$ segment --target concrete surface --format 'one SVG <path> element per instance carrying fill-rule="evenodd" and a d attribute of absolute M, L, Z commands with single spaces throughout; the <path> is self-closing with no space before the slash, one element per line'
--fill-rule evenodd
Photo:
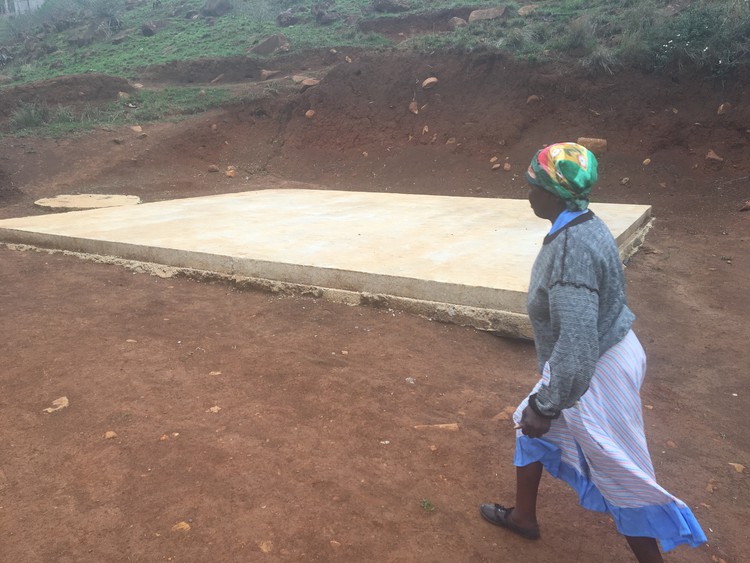
<path fill-rule="evenodd" d="M 139 204 L 141 201 L 138 196 L 134 196 L 111 194 L 63 194 L 50 198 L 43 198 L 34 202 L 37 206 L 54 210 L 63 210 L 67 211 L 114 207 Z"/>
<path fill-rule="evenodd" d="M 294 189 L 273 189 L 59 214 L 0 220 L 0 241 L 159 264 L 247 280 L 259 280 L 260 287 L 280 283 L 286 288 L 316 289 L 321 297 L 406 309 L 435 318 L 523 337 L 530 337 L 525 301 L 531 266 L 550 224 L 534 216 L 526 200 L 515 200 Z M 636 205 L 594 204 L 591 208 L 609 225 L 624 255 L 641 242 L 650 221 L 650 206 Z"/>

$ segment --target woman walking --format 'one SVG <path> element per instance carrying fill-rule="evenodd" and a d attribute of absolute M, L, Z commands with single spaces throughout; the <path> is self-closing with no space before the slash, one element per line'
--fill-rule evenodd
<path fill-rule="evenodd" d="M 631 327 L 635 317 L 626 304 L 623 269 L 616 244 L 607 226 L 587 208 L 590 191 L 597 178 L 597 160 L 591 152 L 576 143 L 557 143 L 536 153 L 526 174 L 530 187 L 529 202 L 536 215 L 553 223 L 533 267 L 528 296 L 528 311 L 532 324 L 541 379 L 513 415 L 518 429 L 514 462 L 517 472 L 515 507 L 507 508 L 498 504 L 481 504 L 480 513 L 489 522 L 532 540 L 540 537 L 536 514 L 537 494 L 543 469 L 568 483 L 578 494 L 582 507 L 609 513 L 640 563 L 663 561 L 658 543 L 665 552 L 683 543 L 696 547 L 707 540 L 689 507 L 657 484 L 644 433 L 640 389 L 646 370 L 646 356 Z"/>

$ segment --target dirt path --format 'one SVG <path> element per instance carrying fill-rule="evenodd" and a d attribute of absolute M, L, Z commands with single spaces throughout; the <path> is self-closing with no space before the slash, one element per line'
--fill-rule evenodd
<path fill-rule="evenodd" d="M 258 293 L 184 278 L 163 279 L 61 255 L 0 248 L 1 384 L 0 524 L 3 561 L 362 561 L 545 561 L 631 561 L 628 550 L 607 517 L 580 510 L 567 486 L 545 477 L 541 505 L 543 539 L 534 545 L 490 527 L 478 518 L 479 502 L 513 499 L 513 435 L 508 422 L 492 418 L 523 397 L 535 380 L 532 345 L 386 310 L 348 307 L 305 298 Z M 597 124 L 610 140 L 610 151 L 601 158 L 600 201 L 652 203 L 657 221 L 644 248 L 626 267 L 630 303 L 638 316 L 636 329 L 649 355 L 649 374 L 644 390 L 648 439 L 660 483 L 691 506 L 709 536 L 709 545 L 696 550 L 679 548 L 668 561 L 742 561 L 748 557 L 749 472 L 738 473 L 730 463 L 750 465 L 750 428 L 744 423 L 750 394 L 747 280 L 750 275 L 749 214 L 736 211 L 748 194 L 749 157 L 726 123 L 715 123 L 697 137 L 628 100 L 629 112 Z M 318 91 L 203 116 L 189 122 L 147 126 L 145 139 L 124 131 L 102 131 L 77 140 L 1 139 L 1 166 L 8 180 L 0 191 L 0 218 L 35 213 L 34 198 L 72 191 L 130 192 L 152 201 L 310 180 L 332 188 L 489 197 L 523 197 L 526 189 L 516 175 L 543 139 L 574 138 L 593 114 L 577 100 L 543 96 L 550 104 L 514 122 L 517 107 L 490 104 L 488 88 L 475 92 L 476 107 L 456 106 L 458 96 L 443 77 L 441 111 L 409 127 L 447 133 L 461 129 L 456 113 L 486 112 L 497 128 L 512 121 L 518 132 L 511 142 L 456 133 L 460 146 L 408 138 L 406 115 L 380 121 L 403 96 L 390 64 L 366 66 L 378 88 L 350 87 L 352 66 L 330 74 Z M 649 146 L 631 142 L 652 124 L 675 142 Z M 368 125 L 351 120 L 362 98 L 376 106 Z M 207 172 L 208 164 L 236 165 L 242 173 L 234 178 Z M 705 121 L 705 111 L 680 105 L 683 123 Z M 719 169 L 703 160 L 709 144 L 728 159 Z M 510 175 L 489 170 L 493 154 L 514 164 Z M 455 422 L 460 431 L 414 429 L 415 425 Z M 512 99 L 525 101 L 531 90 L 527 83 L 513 85 Z M 318 132 L 303 114 L 313 104 L 322 118 Z M 49 414 L 42 411 L 64 395 L 70 406 Z"/>

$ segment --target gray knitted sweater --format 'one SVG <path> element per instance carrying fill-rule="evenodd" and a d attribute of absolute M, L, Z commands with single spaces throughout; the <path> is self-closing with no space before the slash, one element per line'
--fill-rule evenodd
<path fill-rule="evenodd" d="M 529 316 L 532 324 L 540 374 L 548 362 L 550 369 L 550 383 L 539 388 L 535 404 L 543 415 L 553 416 L 574 405 L 587 389 L 594 372 L 596 362 L 610 347 L 622 340 L 629 331 L 635 317 L 627 306 L 624 285 L 624 274 L 616 243 L 606 225 L 590 211 L 573 220 L 559 231 L 547 236 L 533 266 L 527 303 Z"/>

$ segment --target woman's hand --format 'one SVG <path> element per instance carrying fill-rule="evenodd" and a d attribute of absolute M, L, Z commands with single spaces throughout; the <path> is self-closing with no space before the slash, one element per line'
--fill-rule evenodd
<path fill-rule="evenodd" d="M 532 438 L 539 438 L 548 432 L 550 428 L 552 420 L 538 415 L 534 410 L 527 406 L 523 411 L 520 423 L 522 433 Z"/>

